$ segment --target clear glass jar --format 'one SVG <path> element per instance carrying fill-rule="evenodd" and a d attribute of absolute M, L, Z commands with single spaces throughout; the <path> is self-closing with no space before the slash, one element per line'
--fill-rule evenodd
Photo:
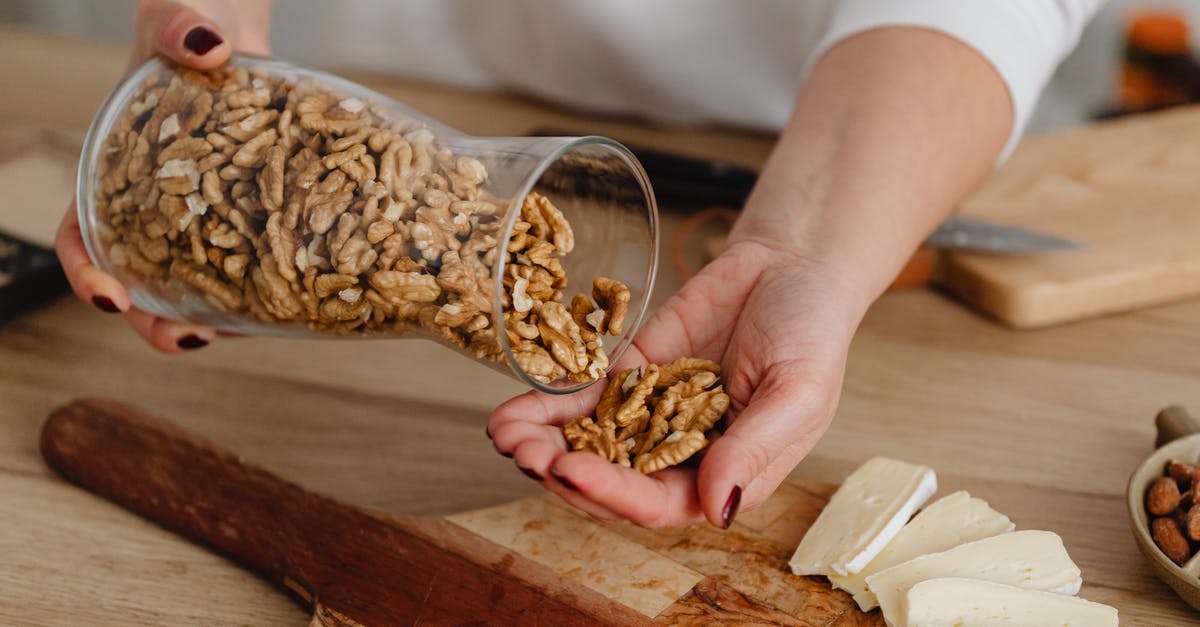
<path fill-rule="evenodd" d="M 220 69 L 201 73 L 155 58 L 133 71 L 104 102 L 86 136 L 78 176 L 78 211 L 84 240 L 93 263 L 128 286 L 135 306 L 163 317 L 192 321 L 239 334 L 298 336 L 432 339 L 548 392 L 572 392 L 602 377 L 628 346 L 643 317 L 656 272 L 658 228 L 655 199 L 643 169 L 626 147 L 603 137 L 481 138 L 460 133 L 365 87 L 330 74 L 271 59 L 237 56 Z"/>

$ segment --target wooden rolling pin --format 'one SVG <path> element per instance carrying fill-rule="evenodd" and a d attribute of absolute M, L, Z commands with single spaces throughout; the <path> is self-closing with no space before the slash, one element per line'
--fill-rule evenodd
<path fill-rule="evenodd" d="M 384 518 L 324 497 L 287 482 L 165 422 L 113 401 L 80 400 L 52 412 L 41 432 L 41 452 L 50 466 L 69 480 L 171 530 L 218 551 L 261 576 L 286 588 L 314 609 L 313 625 L 500 624 L 585 625 L 639 625 L 648 623 L 646 617 L 521 556 L 440 519 L 414 517 Z"/>

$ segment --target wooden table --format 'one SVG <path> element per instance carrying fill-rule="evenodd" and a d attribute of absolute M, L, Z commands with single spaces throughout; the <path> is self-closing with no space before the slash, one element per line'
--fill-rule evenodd
<path fill-rule="evenodd" d="M 0 330 L 0 624 L 304 624 L 308 616 L 286 596 L 231 564 L 62 481 L 47 470 L 37 452 L 37 429 L 50 408 L 80 395 L 109 395 L 145 406 L 307 487 L 367 507 L 395 513 L 444 514 L 498 504 L 540 491 L 492 448 L 482 432 L 489 408 L 522 389 L 513 381 L 428 343 L 236 339 L 176 358 L 156 355 L 118 319 L 66 297 Z M 1128 474 L 1151 449 L 1154 412 L 1171 401 L 1200 408 L 1200 302 L 1191 302 L 1035 332 L 1014 332 L 994 325 L 935 292 L 923 290 L 885 295 L 870 311 L 852 348 L 841 409 L 829 432 L 794 475 L 835 482 L 872 454 L 888 455 L 934 466 L 944 490 L 965 488 L 987 499 L 1022 527 L 1058 531 L 1083 571 L 1085 597 L 1119 607 L 1125 625 L 1191 624 L 1198 619 L 1144 564 L 1128 531 L 1122 496 Z M 125 50 L 0 29 L 1 122 L 81 133 L 103 94 L 122 72 Z M 559 112 L 518 98 L 369 80 L 373 85 L 470 133 L 511 135 L 545 125 L 605 133 L 692 154 L 717 156 L 751 165 L 762 162 L 770 139 L 726 130 L 674 131 Z M 679 286 L 679 279 L 664 267 L 658 283 L 658 300 Z"/>

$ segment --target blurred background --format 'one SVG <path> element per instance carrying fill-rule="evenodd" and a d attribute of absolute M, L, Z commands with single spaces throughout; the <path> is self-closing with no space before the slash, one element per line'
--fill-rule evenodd
<path fill-rule="evenodd" d="M 1192 26 L 1188 35 L 1191 50 L 1200 50 L 1200 0 L 1111 0 L 1087 29 L 1077 49 L 1060 67 L 1045 93 L 1029 127 L 1030 133 L 1075 126 L 1101 112 L 1110 111 L 1116 104 L 1129 15 L 1143 12 L 1173 12 L 1184 18 Z M 333 34 L 343 32 L 338 18 L 354 0 L 332 3 L 321 0 L 289 0 L 278 6 L 273 17 L 272 43 L 278 56 L 325 68 L 367 69 L 378 66 L 362 48 L 341 40 Z M 126 42 L 132 39 L 132 14 L 137 0 L 3 0 L 0 4 L 0 21 L 61 35 L 116 42 Z M 1146 35 L 1160 42 L 1176 35 L 1159 31 Z"/>

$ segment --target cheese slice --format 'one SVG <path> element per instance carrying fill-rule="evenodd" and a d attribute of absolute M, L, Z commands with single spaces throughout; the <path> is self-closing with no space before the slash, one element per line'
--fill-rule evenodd
<path fill-rule="evenodd" d="M 895 536 L 912 515 L 936 490 L 936 476 L 931 468 L 877 456 L 869 460 L 848 477 L 833 496 L 804 537 L 789 562 L 792 572 L 798 575 L 826 575 L 855 573 L 867 565 Z"/>
<path fill-rule="evenodd" d="M 1047 531 L 1023 530 L 967 543 L 943 552 L 921 556 L 866 577 L 868 588 L 876 595 L 886 623 L 892 627 L 904 627 L 903 608 L 905 596 L 910 588 L 922 581 L 944 577 L 962 577 L 1069 595 L 1076 595 L 1082 582 L 1079 569 L 1070 559 L 1058 535 Z"/>
<path fill-rule="evenodd" d="M 830 574 L 829 579 L 835 587 L 850 592 L 862 611 L 869 611 L 878 605 L 876 597 L 868 588 L 865 581 L 868 576 L 925 554 L 941 552 L 962 544 L 1012 531 L 1014 526 L 1008 517 L 992 509 L 984 500 L 972 497 L 965 491 L 958 491 L 937 500 L 925 508 L 898 532 L 888 545 L 858 573 L 847 575 Z"/>
<path fill-rule="evenodd" d="M 939 578 L 921 582 L 913 586 L 906 594 L 906 624 L 910 627 L 1118 627 L 1118 613 L 1115 608 L 1073 597 L 978 580 L 957 578 Z"/>

